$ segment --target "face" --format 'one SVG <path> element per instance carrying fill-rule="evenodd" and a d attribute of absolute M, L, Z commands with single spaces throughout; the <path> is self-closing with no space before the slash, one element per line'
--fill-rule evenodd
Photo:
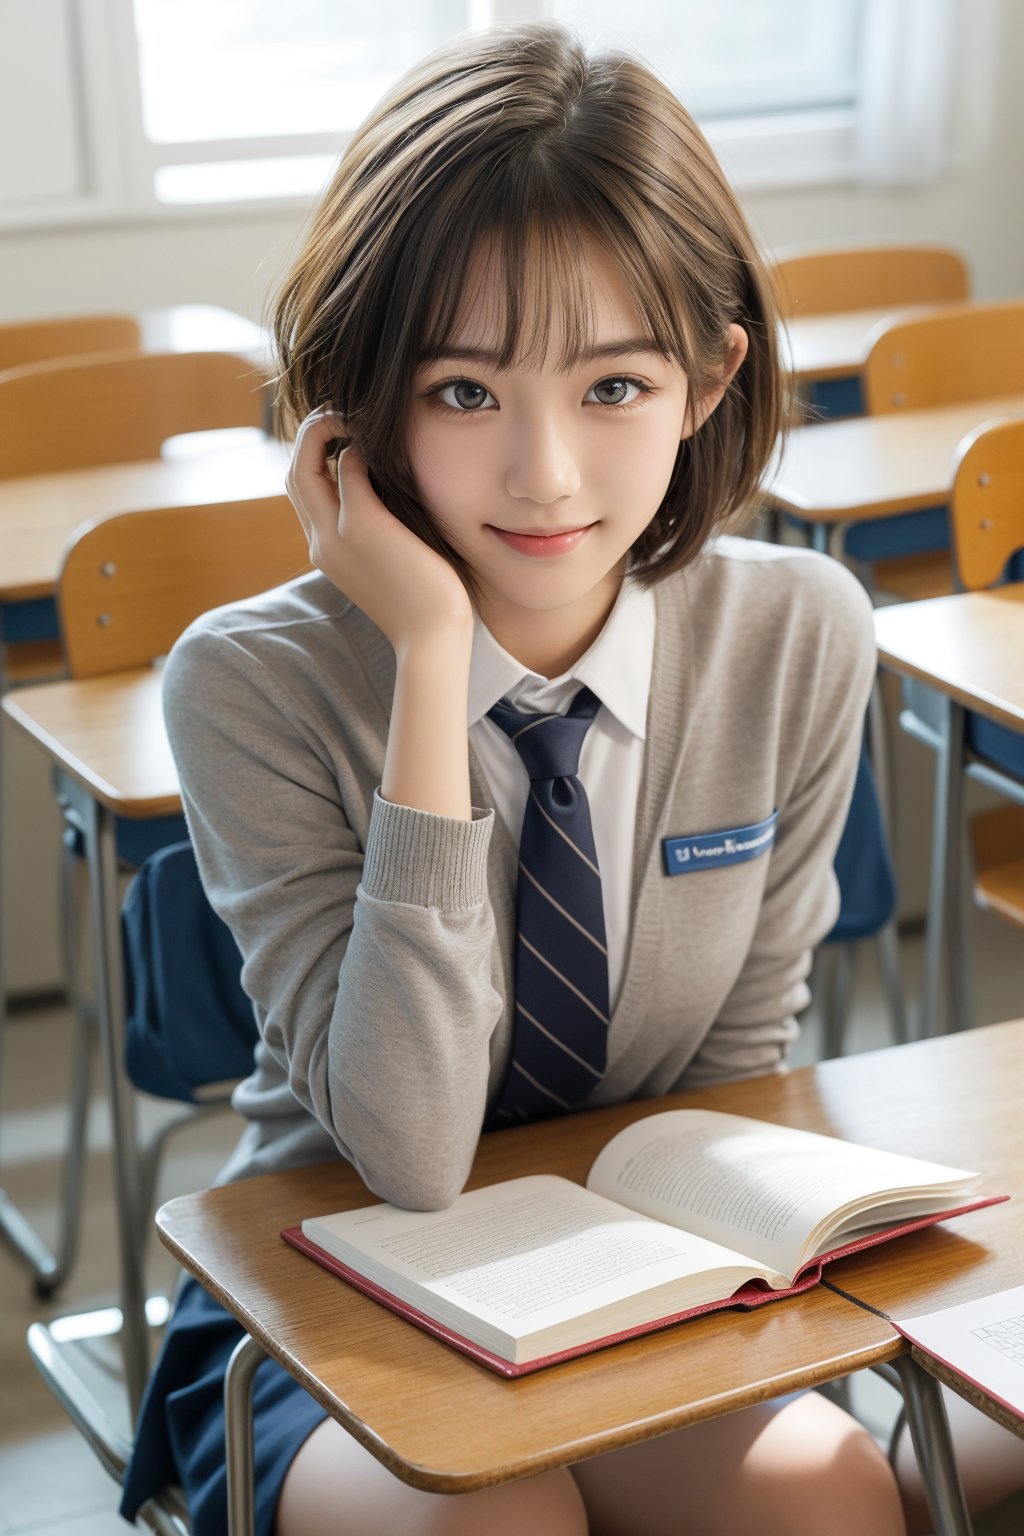
<path fill-rule="evenodd" d="M 640 316 L 612 260 L 599 248 L 589 247 L 587 263 L 593 298 L 597 355 L 559 373 L 563 317 L 555 305 L 544 362 L 500 373 L 486 354 L 498 346 L 497 297 L 483 271 L 448 355 L 419 368 L 414 378 L 409 455 L 423 506 L 478 579 L 481 616 L 505 647 L 522 656 L 519 634 L 535 633 L 547 616 L 558 623 L 570 650 L 572 631 L 596 633 L 613 604 L 625 568 L 627 552 L 654 516 L 668 486 L 680 442 L 696 425 L 687 414 L 688 380 L 676 362 L 646 347 Z M 747 338 L 734 326 L 735 346 L 728 377 L 742 361 Z M 694 403 L 697 424 L 724 393 L 724 383 L 714 396 Z M 524 294 L 526 334 L 531 334 L 530 293 L 536 286 L 527 282 Z"/>

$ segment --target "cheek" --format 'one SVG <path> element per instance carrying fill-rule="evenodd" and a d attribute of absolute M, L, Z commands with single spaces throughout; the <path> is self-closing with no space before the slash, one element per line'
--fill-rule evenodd
<path fill-rule="evenodd" d="M 409 442 L 409 458 L 421 501 L 428 511 L 440 517 L 457 512 L 461 503 L 472 496 L 486 462 L 481 446 L 471 441 L 476 435 L 471 427 L 454 430 L 444 422 L 415 423 Z"/>

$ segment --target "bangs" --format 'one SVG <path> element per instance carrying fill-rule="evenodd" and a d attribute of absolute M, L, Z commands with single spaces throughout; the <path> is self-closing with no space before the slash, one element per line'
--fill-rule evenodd
<path fill-rule="evenodd" d="M 595 301 L 586 249 L 588 242 L 596 243 L 613 260 L 639 314 L 639 324 L 631 328 L 630 340 L 682 362 L 690 350 L 680 332 L 681 315 L 667 314 L 649 300 L 657 285 L 638 251 L 622 250 L 623 242 L 610 239 L 608 230 L 596 228 L 578 207 L 560 215 L 547 211 L 524 211 L 510 218 L 507 206 L 500 220 L 487 223 L 478 215 L 475 229 L 467 230 L 465 217 L 460 222 L 461 237 L 455 250 L 448 241 L 437 241 L 445 253 L 432 274 L 424 274 L 422 338 L 415 341 L 413 366 L 423 366 L 457 350 L 479 346 L 495 353 L 491 365 L 500 370 L 540 368 L 547 355 L 553 325 L 561 327 L 561 343 L 553 364 L 557 372 L 569 373 L 591 359 L 598 344 Z"/>

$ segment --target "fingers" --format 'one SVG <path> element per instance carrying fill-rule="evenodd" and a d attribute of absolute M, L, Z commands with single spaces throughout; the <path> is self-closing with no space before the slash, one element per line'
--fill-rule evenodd
<path fill-rule="evenodd" d="M 323 407 L 307 416 L 300 426 L 296 438 L 291 462 L 285 479 L 285 489 L 301 517 L 305 514 L 316 520 L 337 518 L 339 502 L 337 486 L 327 468 L 326 451 L 328 443 L 348 434 L 345 420 L 329 407 Z"/>

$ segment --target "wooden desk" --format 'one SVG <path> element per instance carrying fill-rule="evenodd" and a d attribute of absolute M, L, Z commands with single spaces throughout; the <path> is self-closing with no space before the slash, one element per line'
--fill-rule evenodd
<path fill-rule="evenodd" d="M 946 504 L 952 483 L 955 452 L 962 438 L 983 423 L 1024 415 L 1024 394 L 917 412 L 905 412 L 795 428 L 786 437 L 780 455 L 766 473 L 763 489 L 769 504 L 821 527 L 852 521 L 860 521 Z"/>
<path fill-rule="evenodd" d="M 1021 1256 L 1024 1251 L 1024 1122 L 1013 1103 L 1024 1054 L 1024 1020 L 919 1043 L 908 1049 L 905 1060 L 912 1065 L 916 1051 L 923 1073 L 913 1092 L 931 1102 L 929 1115 L 901 1115 L 894 1101 L 887 1101 L 886 1141 L 892 1150 L 981 1170 L 992 1189 L 1012 1195 L 1010 1203 L 974 1213 L 959 1223 L 845 1260 L 838 1284 L 861 1301 L 894 1316 L 912 1316 L 987 1295 L 1020 1283 Z M 930 1372 L 991 1417 L 1024 1437 L 1024 1423 L 941 1363 L 929 1358 L 915 1346 L 912 1352 Z M 852 1058 L 848 1088 L 878 1098 L 869 1069 L 858 1071 L 858 1063 L 870 1064 L 871 1057 Z"/>
<path fill-rule="evenodd" d="M 207 434 L 216 441 L 206 450 L 198 433 L 174 440 L 160 459 L 0 481 L 0 604 L 53 596 L 65 544 L 78 526 L 95 518 L 125 511 L 177 505 L 195 505 L 222 500 L 282 494 L 291 448 L 252 429 Z"/>
<path fill-rule="evenodd" d="M 860 375 L 877 335 L 885 326 L 936 309 L 936 304 L 886 307 L 790 318 L 784 322 L 782 346 L 788 372 L 794 381 L 805 384 Z"/>
<path fill-rule="evenodd" d="M 922 1010 L 922 1031 L 931 1034 L 941 1026 L 941 997 L 948 991 L 953 1027 L 965 1028 L 973 1023 L 967 980 L 969 960 L 962 886 L 963 786 L 965 773 L 991 783 L 995 777 L 983 764 L 967 764 L 966 711 L 971 711 L 1013 730 L 1024 731 L 1024 582 L 1013 585 L 876 609 L 874 619 L 880 662 L 891 670 L 924 683 L 939 696 L 934 743 L 938 753 Z M 997 787 L 1024 804 L 1024 784 L 1017 788 L 1002 775 Z"/>
<path fill-rule="evenodd" d="M 148 1335 L 142 1253 L 138 1228 L 138 1164 L 133 1095 L 123 1068 L 125 1017 L 116 835 L 117 817 L 149 818 L 181 811 L 177 777 L 160 710 L 161 671 L 149 669 L 91 679 L 62 681 L 23 688 L 3 698 L 3 708 L 13 722 L 40 745 L 53 764 L 58 795 L 67 807 L 65 815 L 82 833 L 89 878 L 95 997 L 111 1121 L 115 1203 L 119 1242 L 119 1302 L 123 1313 L 122 1340 L 128 1395 L 133 1417 L 138 1410 L 148 1373 Z"/>
<path fill-rule="evenodd" d="M 278 1230 L 313 1214 L 373 1201 L 351 1168 L 334 1162 L 172 1200 L 157 1215 L 161 1237 L 185 1268 L 211 1290 L 266 1352 L 278 1359 L 346 1429 L 404 1481 L 436 1491 L 466 1491 L 575 1461 L 906 1354 L 904 1343 L 884 1319 L 823 1288 L 752 1313 L 714 1314 L 512 1382 L 496 1377 L 393 1315 L 286 1247 Z M 598 1149 L 623 1125 L 657 1109 L 701 1106 L 740 1113 L 884 1146 L 904 1146 L 931 1123 L 933 1092 L 943 1082 L 946 1102 L 964 1079 L 961 1055 L 944 1039 L 806 1067 L 786 1076 L 744 1082 L 484 1136 L 470 1179 L 471 1188 L 514 1174 L 553 1171 L 581 1182 Z M 924 1232 L 899 1241 L 907 1265 L 936 1249 L 952 1258 L 961 1273 L 981 1272 L 1000 1236 L 997 1211 L 968 1215 L 947 1230 Z M 971 1037 L 979 1062 L 972 1081 L 990 1090 L 958 1107 L 966 1127 L 992 1115 L 993 1102 L 1017 1110 L 1006 1086 L 1006 1051 L 1024 1049 L 1024 1024 Z M 851 1261 L 840 1261 L 829 1269 L 836 1283 L 847 1288 Z"/>
<path fill-rule="evenodd" d="M 914 677 L 966 707 L 1012 729 L 1024 731 L 1024 583 L 877 609 L 874 615 L 876 637 L 881 664 L 908 677 Z"/>
<path fill-rule="evenodd" d="M 117 816 L 147 819 L 181 812 L 177 773 L 165 731 L 161 706 L 162 672 L 158 669 L 145 669 L 86 679 L 67 679 L 17 690 L 5 698 L 2 706 L 12 721 L 29 735 L 64 773 Z"/>

